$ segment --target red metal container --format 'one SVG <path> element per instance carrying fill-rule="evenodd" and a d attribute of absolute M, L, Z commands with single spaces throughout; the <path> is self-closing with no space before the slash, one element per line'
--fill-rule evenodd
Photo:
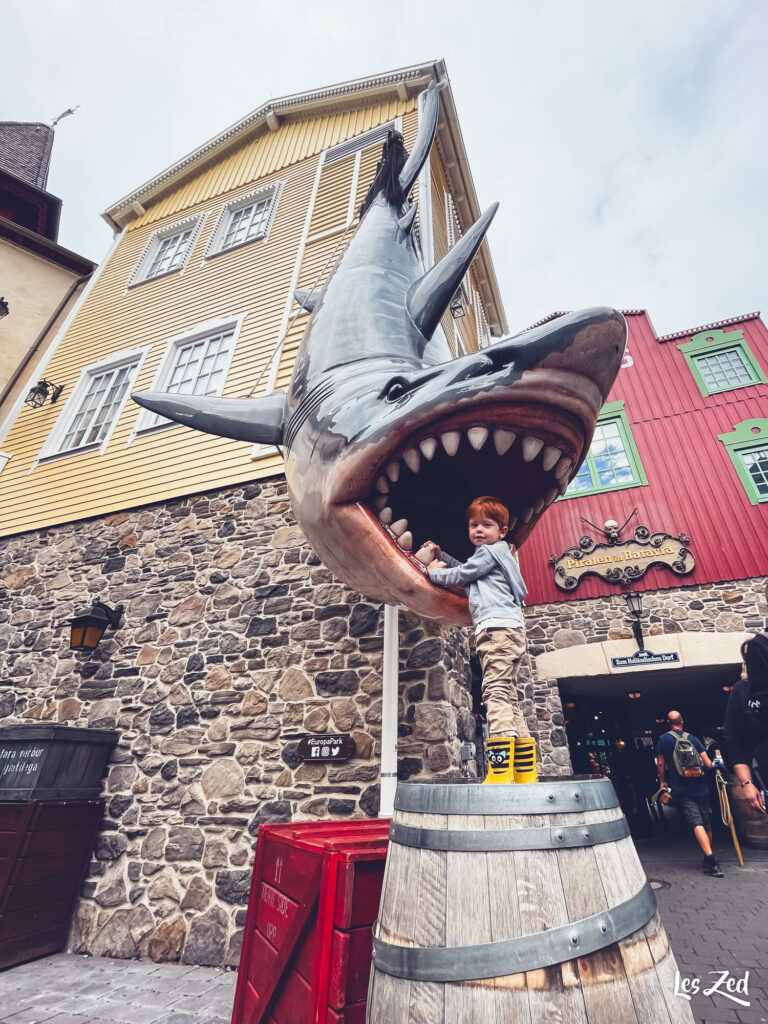
<path fill-rule="evenodd" d="M 232 1024 L 364 1024 L 372 945 L 372 926 L 377 916 L 388 843 L 389 821 L 385 819 L 356 821 L 263 825 L 259 830 L 233 1013 Z"/>

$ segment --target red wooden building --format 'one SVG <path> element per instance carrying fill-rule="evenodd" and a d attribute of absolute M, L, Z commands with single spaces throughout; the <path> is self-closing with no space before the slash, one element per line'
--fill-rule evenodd
<path fill-rule="evenodd" d="M 538 709 L 560 697 L 573 768 L 584 771 L 598 761 L 604 770 L 633 750 L 649 752 L 670 708 L 680 707 L 692 732 L 717 736 L 728 691 L 741 669 L 739 646 L 745 637 L 763 628 L 766 620 L 765 578 L 768 574 L 768 331 L 757 312 L 658 337 L 645 310 L 625 311 L 628 324 L 628 351 L 611 395 L 603 409 L 587 459 L 565 494 L 551 507 L 520 552 L 520 563 L 529 588 L 526 619 L 536 675 L 530 694 Z M 624 596 L 630 591 L 643 594 L 642 609 L 633 619 Z M 639 623 L 646 653 L 638 656 Z M 564 740 L 554 729 L 553 746 Z"/>

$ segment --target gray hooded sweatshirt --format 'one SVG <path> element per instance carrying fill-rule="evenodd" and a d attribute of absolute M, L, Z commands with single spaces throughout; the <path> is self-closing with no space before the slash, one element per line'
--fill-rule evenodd
<path fill-rule="evenodd" d="M 466 588 L 470 613 L 475 624 L 491 619 L 509 618 L 521 613 L 521 606 L 528 592 L 516 561 L 512 554 L 506 541 L 501 540 L 491 545 L 480 545 L 465 563 L 461 563 L 443 551 L 441 558 L 450 567 L 429 569 L 429 576 L 432 582 L 442 585 L 457 584 Z"/>

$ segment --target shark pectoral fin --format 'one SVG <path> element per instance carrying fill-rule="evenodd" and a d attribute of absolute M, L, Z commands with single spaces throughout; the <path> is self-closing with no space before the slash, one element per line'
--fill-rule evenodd
<path fill-rule="evenodd" d="M 297 304 L 307 312 L 312 313 L 319 298 L 320 293 L 318 289 L 295 289 L 293 294 Z"/>
<path fill-rule="evenodd" d="M 420 113 L 420 122 L 418 135 L 410 154 L 400 173 L 399 180 L 403 191 L 407 196 L 430 152 L 437 126 L 439 106 L 439 99 L 435 82 L 431 81 L 424 95 L 424 99 Z"/>
<path fill-rule="evenodd" d="M 197 396 L 146 391 L 130 395 L 134 402 L 159 415 L 204 432 L 251 443 L 281 444 L 286 413 L 286 396 L 283 391 L 257 398 L 229 398 Z"/>
<path fill-rule="evenodd" d="M 401 231 L 406 235 L 410 234 L 415 222 L 415 219 L 418 207 L 418 202 L 414 202 L 403 216 L 399 219 L 398 224 Z"/>
<path fill-rule="evenodd" d="M 431 267 L 409 290 L 406 300 L 406 306 L 411 319 L 426 341 L 431 337 L 457 289 L 466 274 L 498 208 L 498 203 L 493 203 L 440 262 Z"/>

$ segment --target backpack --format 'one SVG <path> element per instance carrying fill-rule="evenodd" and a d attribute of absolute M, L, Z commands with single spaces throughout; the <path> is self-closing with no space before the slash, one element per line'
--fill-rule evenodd
<path fill-rule="evenodd" d="M 676 739 L 673 754 L 673 764 L 679 776 L 684 779 L 692 779 L 704 777 L 703 764 L 700 754 L 689 738 L 689 734 L 685 732 L 677 733 L 672 730 L 668 733 Z"/>

